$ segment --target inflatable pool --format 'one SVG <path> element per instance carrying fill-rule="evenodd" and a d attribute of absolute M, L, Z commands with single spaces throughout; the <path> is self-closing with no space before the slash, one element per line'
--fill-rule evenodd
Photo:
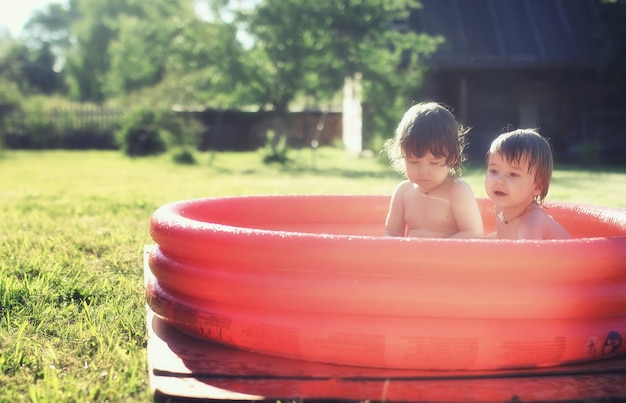
<path fill-rule="evenodd" d="M 162 206 L 152 215 L 151 234 L 156 244 L 149 256 L 149 265 L 154 277 L 146 287 L 147 303 L 157 315 L 180 330 L 200 338 L 256 352 L 304 360 L 371 367 L 440 370 L 505 369 L 560 365 L 626 354 L 626 211 L 602 207 L 563 203 L 549 203 L 549 213 L 571 233 L 574 239 L 542 241 L 423 239 L 381 237 L 390 197 L 384 196 L 317 195 L 287 196 L 274 195 L 213 198 L 180 201 Z M 493 206 L 488 199 L 478 200 L 487 232 L 496 227 Z"/>

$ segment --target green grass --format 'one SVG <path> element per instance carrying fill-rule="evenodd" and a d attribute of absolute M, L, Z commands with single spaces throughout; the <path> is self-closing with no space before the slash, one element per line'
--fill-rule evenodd
<path fill-rule="evenodd" d="M 314 154 L 311 150 L 291 151 L 292 162 L 286 167 L 261 164 L 262 153 L 237 153 L 197 154 L 198 165 L 175 165 L 169 157 L 129 159 L 116 152 L 5 152 L 0 155 L 0 401 L 152 401 L 148 385 L 142 257 L 144 245 L 152 243 L 149 233 L 149 219 L 155 209 L 168 202 L 191 198 L 223 195 L 332 193 L 353 194 L 390 194 L 400 178 L 382 158 L 356 158 L 336 149 L 320 148 Z M 588 170 L 568 167 L 556 170 L 548 199 L 595 204 L 626 209 L 626 169 Z M 484 166 L 467 168 L 464 177 L 473 187 L 477 196 L 483 197 Z"/>

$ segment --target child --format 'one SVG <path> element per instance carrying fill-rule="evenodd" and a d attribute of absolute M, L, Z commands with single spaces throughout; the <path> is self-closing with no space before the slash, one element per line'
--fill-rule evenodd
<path fill-rule="evenodd" d="M 567 231 L 551 217 L 542 210 L 543 205 L 550 184 L 553 167 L 551 148 L 547 140 L 534 130 L 522 129 L 502 134 L 493 141 L 488 152 L 488 167 L 485 182 L 486 192 L 495 205 L 496 218 L 496 232 L 488 236 L 504 239 L 565 239 L 570 237 Z"/>
<path fill-rule="evenodd" d="M 461 173 L 461 164 L 465 160 L 464 149 L 464 136 L 467 131 L 449 110 L 435 102 L 415 104 L 405 113 L 396 130 L 394 138 L 387 141 L 385 145 L 388 156 L 394 167 L 408 178 L 396 187 L 392 196 L 385 226 L 385 236 L 408 237 L 451 238 L 475 238 L 483 236 L 483 224 L 477 202 L 469 185 L 459 178 Z"/>

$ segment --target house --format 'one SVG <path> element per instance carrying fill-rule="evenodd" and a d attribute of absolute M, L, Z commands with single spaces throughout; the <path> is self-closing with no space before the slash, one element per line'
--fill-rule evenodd
<path fill-rule="evenodd" d="M 422 7 L 411 12 L 409 27 L 420 33 L 443 36 L 446 40 L 428 60 L 430 68 L 420 100 L 435 100 L 449 105 L 464 124 L 471 127 L 468 153 L 471 159 L 483 159 L 491 140 L 504 131 L 514 128 L 536 128 L 552 142 L 556 161 L 567 161 L 593 158 L 604 163 L 626 163 L 626 99 L 623 88 L 610 81 L 602 74 L 601 39 L 597 34 L 601 23 L 600 0 L 421 0 Z"/>

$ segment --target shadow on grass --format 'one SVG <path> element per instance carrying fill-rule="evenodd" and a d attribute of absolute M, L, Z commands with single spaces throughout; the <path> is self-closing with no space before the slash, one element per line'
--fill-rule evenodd
<path fill-rule="evenodd" d="M 296 176 L 311 175 L 321 177 L 339 177 L 355 179 L 362 178 L 399 178 L 399 174 L 392 170 L 386 171 L 379 171 L 359 170 L 335 168 L 310 168 L 298 166 L 289 168 L 281 169 L 281 172 L 289 173 Z"/>
<path fill-rule="evenodd" d="M 284 163 L 267 163 L 257 166 L 248 167 L 241 170 L 227 166 L 219 166 L 213 165 L 209 167 L 218 174 L 231 175 L 264 175 L 279 174 L 297 177 L 304 176 L 327 177 L 335 177 L 355 179 L 364 178 L 370 178 L 383 179 L 388 178 L 401 180 L 402 176 L 390 167 L 385 167 L 384 165 L 376 166 L 377 162 L 372 162 L 372 167 L 364 169 L 336 167 L 321 167 L 291 160 Z"/>
<path fill-rule="evenodd" d="M 384 162 L 372 161 L 373 168 L 359 170 L 355 168 L 329 167 L 320 167 L 310 164 L 290 160 L 283 164 L 277 163 L 270 163 L 257 167 L 250 167 L 241 171 L 227 167 L 211 166 L 216 173 L 234 175 L 253 175 L 279 173 L 284 175 L 295 176 L 335 177 L 355 179 L 366 178 L 403 180 L 403 176 L 395 171 L 391 166 L 386 167 Z M 576 174 L 579 178 L 586 178 L 598 174 L 626 174 L 626 166 L 612 165 L 602 165 L 592 166 L 577 164 L 557 164 L 554 171 L 563 171 Z M 481 161 L 469 161 L 464 165 L 462 176 L 483 176 L 486 172 L 486 164 Z M 557 178 L 552 181 L 575 184 L 576 178 Z M 380 164 L 379 168 L 375 164 Z"/>

